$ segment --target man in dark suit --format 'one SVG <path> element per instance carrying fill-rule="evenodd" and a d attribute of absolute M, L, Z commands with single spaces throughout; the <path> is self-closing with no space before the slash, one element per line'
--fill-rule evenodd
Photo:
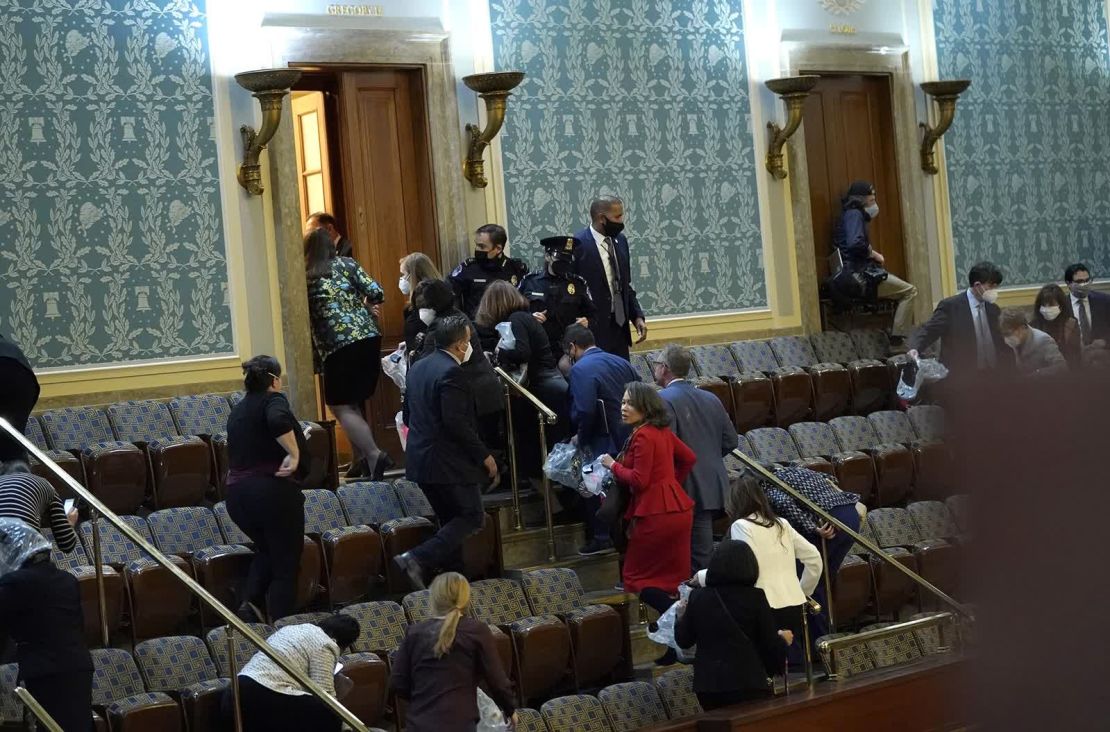
<path fill-rule="evenodd" d="M 353 246 L 349 239 L 343 236 L 338 229 L 338 221 L 334 216 L 326 212 L 316 212 L 310 216 L 306 222 L 306 233 L 322 227 L 330 236 L 336 248 L 336 257 L 353 257 Z"/>
<path fill-rule="evenodd" d="M 434 334 L 437 350 L 417 362 L 408 372 L 403 417 L 409 431 L 406 453 L 406 476 L 420 485 L 440 520 L 441 528 L 432 538 L 393 559 L 419 590 L 424 588 L 424 570 L 439 569 L 462 572 L 461 548 L 465 539 L 483 528 L 483 512 L 480 486 L 495 479 L 498 474 L 495 459 L 478 435 L 474 399 L 470 390 L 470 381 L 461 367 L 472 355 L 470 322 L 464 315 L 443 318 Z"/>
<path fill-rule="evenodd" d="M 662 390 L 659 394 L 670 409 L 672 429 L 679 438 L 691 448 L 698 459 L 684 487 L 696 504 L 691 539 L 692 572 L 707 568 L 713 549 L 713 520 L 715 515 L 725 507 L 724 498 L 729 486 L 727 472 L 722 458 L 738 446 L 738 436 L 732 421 L 718 398 L 709 392 L 698 389 L 686 380 L 693 363 L 688 349 L 672 344 L 663 350 L 659 361 L 651 364 L 653 377 Z"/>
<path fill-rule="evenodd" d="M 638 332 L 637 344 L 647 338 L 647 329 L 643 313 L 631 283 L 629 245 L 623 231 L 623 202 L 615 196 L 603 196 L 592 203 L 590 208 L 591 226 L 575 234 L 574 263 L 576 273 L 586 281 L 596 307 L 596 314 L 591 318 L 590 326 L 601 349 L 628 360 L 631 342 L 630 322 Z"/>
<path fill-rule="evenodd" d="M 939 339 L 941 343 L 940 361 L 956 376 L 964 377 L 979 371 L 990 371 L 1007 368 L 1013 364 L 1012 352 L 1005 344 L 999 325 L 1000 309 L 995 303 L 1003 276 L 998 267 L 989 262 L 981 262 L 971 268 L 968 278 L 969 286 L 966 290 L 941 301 L 928 321 L 910 337 L 908 355 L 913 357 Z"/>
<path fill-rule="evenodd" d="M 1093 279 L 1089 267 L 1081 262 L 1067 266 L 1064 275 L 1064 280 L 1068 287 L 1071 306 L 1079 325 L 1081 343 L 1086 348 L 1100 348 L 1105 349 L 1110 341 L 1110 295 L 1092 290 Z"/>
<path fill-rule="evenodd" d="M 575 432 L 574 440 L 580 450 L 588 452 L 591 460 L 603 454 L 616 455 L 623 446 L 630 430 L 622 422 L 620 411 L 626 385 L 640 379 L 627 360 L 606 352 L 598 347 L 593 333 L 582 325 L 573 324 L 567 328 L 564 338 L 564 349 L 574 362 L 568 375 L 568 393 L 570 400 L 570 423 Z M 595 517 L 602 501 L 597 497 L 584 499 L 587 543 L 578 553 L 585 556 L 604 552 L 612 547 L 607 526 Z"/>
<path fill-rule="evenodd" d="M 25 432 L 27 420 L 40 394 L 40 388 L 35 373 L 24 354 L 17 344 L 0 335 L 0 383 L 3 387 L 0 391 L 0 417 L 7 419 L 19 432 Z M 27 455 L 21 444 L 4 432 L 0 432 L 0 463 L 15 460 L 27 460 Z"/>

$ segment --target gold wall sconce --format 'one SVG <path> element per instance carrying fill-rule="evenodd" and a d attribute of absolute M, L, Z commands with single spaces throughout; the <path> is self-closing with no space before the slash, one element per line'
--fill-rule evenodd
<path fill-rule="evenodd" d="M 922 82 L 920 86 L 924 92 L 935 100 L 939 108 L 940 118 L 936 127 L 931 127 L 926 123 L 919 124 L 924 133 L 921 149 L 922 168 L 926 173 L 934 175 L 938 173 L 935 157 L 935 146 L 951 125 L 954 119 L 957 99 L 970 85 L 970 80 L 949 80 L 943 81 Z"/>
<path fill-rule="evenodd" d="M 794 76 L 767 80 L 764 85 L 785 102 L 788 116 L 786 125 L 783 129 L 773 122 L 767 122 L 771 137 L 765 166 L 775 179 L 781 180 L 787 177 L 783 162 L 783 148 L 786 142 L 796 131 L 801 124 L 805 99 L 820 79 L 817 75 Z"/>
<path fill-rule="evenodd" d="M 243 125 L 240 129 L 244 149 L 242 162 L 237 171 L 237 179 L 241 186 L 253 195 L 261 195 L 264 189 L 261 183 L 261 166 L 259 162 L 260 154 L 277 130 L 280 120 L 283 99 L 303 74 L 299 69 L 280 68 L 244 72 L 234 76 L 237 83 L 259 100 L 263 118 L 262 128 L 257 131 L 249 125 Z"/>
<path fill-rule="evenodd" d="M 475 188 L 483 188 L 489 185 L 484 173 L 484 163 L 483 156 L 485 149 L 497 135 L 503 126 L 508 98 L 512 89 L 519 85 L 526 76 L 523 72 L 510 71 L 475 74 L 464 77 L 463 81 L 466 86 L 477 93 L 485 102 L 487 117 L 485 129 L 479 130 L 477 125 L 467 123 L 466 130 L 469 140 L 468 150 L 463 171 L 465 177 Z"/>

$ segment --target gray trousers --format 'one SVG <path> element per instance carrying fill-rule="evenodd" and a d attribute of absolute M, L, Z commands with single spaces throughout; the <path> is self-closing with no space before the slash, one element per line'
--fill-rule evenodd
<path fill-rule="evenodd" d="M 713 535 L 713 522 L 715 511 L 711 510 L 695 510 L 691 536 L 691 552 L 692 574 L 708 567 L 709 560 L 714 548 Z"/>

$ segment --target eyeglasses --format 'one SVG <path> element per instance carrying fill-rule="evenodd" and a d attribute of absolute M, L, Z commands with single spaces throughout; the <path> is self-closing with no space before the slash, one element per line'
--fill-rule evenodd
<path fill-rule="evenodd" d="M 1089 277 L 1086 279 L 1080 279 L 1076 278 L 1072 280 L 1072 284 L 1083 286 L 1084 285 L 1088 285 L 1093 282 L 1093 278 Z"/>

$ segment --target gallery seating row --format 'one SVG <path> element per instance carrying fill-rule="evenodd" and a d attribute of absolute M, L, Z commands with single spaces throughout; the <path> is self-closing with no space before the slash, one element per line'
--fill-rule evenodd
<path fill-rule="evenodd" d="M 97 729 L 115 732 L 171 732 L 183 730 L 198 732 L 231 728 L 222 717 L 221 702 L 231 674 L 226 629 L 221 627 L 209 632 L 205 639 L 192 636 L 160 637 L 137 643 L 133 654 L 117 648 L 93 649 L 93 703 Z M 385 663 L 374 653 L 352 652 L 340 658 L 344 672 L 356 685 L 343 703 L 365 724 L 372 725 L 381 720 L 385 707 L 385 695 L 388 681 Z M 0 666 L 0 722 L 10 724 L 22 721 L 22 706 L 13 692 L 16 681 L 16 664 Z M 242 669 L 258 649 L 238 634 L 235 641 L 236 670 Z M 251 625 L 251 629 L 266 639 L 275 631 L 271 626 Z"/>
<path fill-rule="evenodd" d="M 365 598 L 374 586 L 384 584 L 391 593 L 408 590 L 407 579 L 398 573 L 390 558 L 427 539 L 434 531 L 435 512 L 417 485 L 407 481 L 393 483 L 351 483 L 334 492 L 320 489 L 305 491 L 305 535 L 297 591 L 297 608 L 306 608 L 320 601 L 332 607 Z M 250 539 L 232 520 L 223 501 L 213 508 L 187 507 L 158 510 L 145 517 L 123 515 L 122 519 L 226 605 L 233 608 L 252 559 Z M 110 631 L 119 630 L 126 614 L 134 640 L 177 633 L 198 608 L 186 588 L 110 523 L 99 520 L 101 554 L 107 592 L 107 618 Z M 88 520 L 77 527 L 82 541 L 75 551 L 65 555 L 55 548 L 55 563 L 77 576 L 85 612 L 87 637 L 93 645 L 101 642 L 95 571 L 90 560 L 94 556 L 92 523 Z M 467 539 L 463 559 L 470 577 L 496 577 L 501 571 L 499 523 L 487 516 L 483 530 Z M 202 627 L 216 621 L 216 617 L 200 608 Z"/>
<path fill-rule="evenodd" d="M 26 431 L 28 439 L 117 514 L 132 514 L 145 504 L 156 509 L 200 504 L 208 494 L 220 499 L 228 465 L 226 445 L 227 419 L 233 405 L 242 398 L 242 392 L 229 395 L 207 394 L 177 397 L 166 402 L 153 400 L 120 402 L 103 408 L 80 407 L 51 410 L 29 418 Z M 312 458 L 311 473 L 303 482 L 307 487 L 334 488 L 338 485 L 334 425 L 328 423 L 301 422 Z M 32 471 L 51 481 L 62 496 L 71 497 L 73 492 L 45 466 L 33 461 Z"/>
<path fill-rule="evenodd" d="M 741 432 L 765 426 L 786 427 L 800 421 L 825 421 L 848 414 L 863 415 L 894 406 L 894 391 L 904 357 L 891 357 L 889 340 L 883 331 L 861 330 L 850 333 L 824 332 L 808 336 L 783 336 L 764 341 L 753 340 L 691 347 L 695 372 L 689 379 L 699 387 L 711 391 L 719 397 Z M 660 351 L 633 355 L 632 361 L 642 379 L 652 382 L 651 363 L 658 360 Z"/>
<path fill-rule="evenodd" d="M 841 489 L 859 494 L 866 505 L 874 507 L 900 504 L 911 496 L 920 499 L 942 499 L 950 494 L 953 485 L 951 453 L 942 440 L 944 414 L 940 407 L 924 405 L 912 407 L 908 412 L 892 410 L 874 412 L 866 417 L 852 416 L 837 417 L 828 422 L 798 422 L 786 429 L 775 427 L 756 428 L 741 436 L 739 450 L 766 465 L 800 465 L 835 476 Z"/>

